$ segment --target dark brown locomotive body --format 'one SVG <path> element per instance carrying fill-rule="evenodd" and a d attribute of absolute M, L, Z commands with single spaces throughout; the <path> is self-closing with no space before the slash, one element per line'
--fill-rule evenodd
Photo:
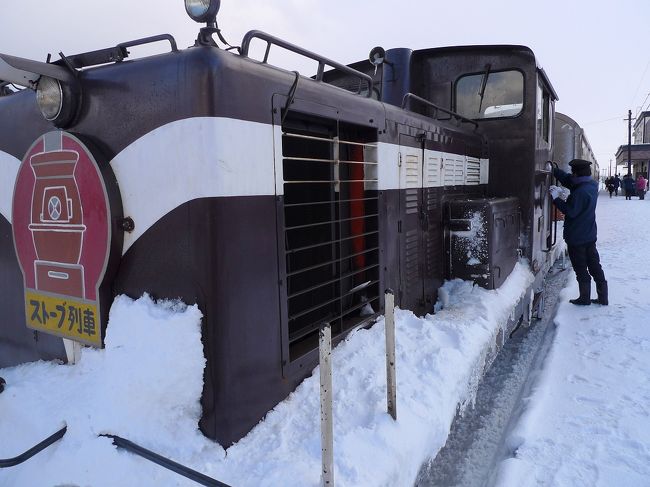
<path fill-rule="evenodd" d="M 351 84 L 348 73 L 330 72 L 323 81 L 297 77 L 292 73 L 214 47 L 200 46 L 183 51 L 87 69 L 78 73 L 83 95 L 79 117 L 66 129 L 88 144 L 97 160 L 116 181 L 124 215 L 132 219 L 136 229 L 123 231 L 122 255 L 110 286 L 111 294 L 136 297 L 146 292 L 157 298 L 180 298 L 201 308 L 206 367 L 204 377 L 202 432 L 225 445 L 238 440 L 309 374 L 317 362 L 317 333 L 321 322 L 331 322 L 337 341 L 353 328 L 370 324 L 383 308 L 383 289 L 394 289 L 399 306 L 419 313 L 432 312 L 437 290 L 450 275 L 449 248 L 445 248 L 449 201 L 510 196 L 510 208 L 520 208 L 522 231 L 517 244 L 542 281 L 551 239 L 547 188 L 550 180 L 545 165 L 552 142 L 536 112 L 545 95 L 551 116 L 554 94 L 530 50 L 522 47 L 500 46 L 388 51 L 386 63 L 373 76 L 375 97 L 352 94 L 329 84 Z M 0 310 L 0 367 L 41 358 L 66 357 L 60 339 L 25 329 L 22 277 L 14 249 L 10 219 L 0 215 Z M 408 92 L 448 109 L 454 109 L 453 86 L 461 76 L 482 71 L 488 62 L 494 71 L 507 68 L 521 71 L 525 86 L 522 113 L 472 123 L 424 104 L 400 107 Z M 0 97 L 0 152 L 8 160 L 21 160 L 34 140 L 54 128 L 40 116 L 31 91 Z M 510 251 L 506 265 L 511 269 L 517 257 Z"/>

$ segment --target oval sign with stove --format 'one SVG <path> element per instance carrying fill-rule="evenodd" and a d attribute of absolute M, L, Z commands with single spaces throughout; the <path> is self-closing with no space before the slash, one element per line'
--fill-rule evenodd
<path fill-rule="evenodd" d="M 79 139 L 65 132 L 57 131 L 45 134 L 35 142 L 25 156 L 19 170 L 13 195 L 12 224 L 15 249 L 24 276 L 26 324 L 30 328 L 97 346 L 102 344 L 102 311 L 100 307 L 100 289 L 108 264 L 111 236 L 111 223 L 110 207 L 104 180 L 93 155 Z"/>

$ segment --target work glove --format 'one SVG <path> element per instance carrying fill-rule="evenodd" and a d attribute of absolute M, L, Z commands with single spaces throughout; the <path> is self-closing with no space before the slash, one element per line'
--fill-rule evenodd
<path fill-rule="evenodd" d="M 558 187 L 554 185 L 551 185 L 549 189 L 549 193 L 550 193 L 553 200 L 554 200 L 559 197 L 561 193 L 561 189 Z"/>

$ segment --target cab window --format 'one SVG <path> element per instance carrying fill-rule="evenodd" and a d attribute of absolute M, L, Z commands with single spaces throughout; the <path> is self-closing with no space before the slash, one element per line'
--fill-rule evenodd
<path fill-rule="evenodd" d="M 514 117 L 520 114 L 523 108 L 524 94 L 524 86 L 523 73 L 515 70 L 492 72 L 487 65 L 485 72 L 463 76 L 458 79 L 455 90 L 456 112 L 468 118 L 475 119 L 486 119 L 493 118 Z"/>

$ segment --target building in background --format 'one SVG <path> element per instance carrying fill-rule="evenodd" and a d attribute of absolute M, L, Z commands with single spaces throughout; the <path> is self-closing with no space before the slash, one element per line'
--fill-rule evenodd
<path fill-rule="evenodd" d="M 648 174 L 648 164 L 650 160 L 650 111 L 643 111 L 637 117 L 633 130 L 633 142 L 630 147 L 631 173 L 635 178 L 642 173 L 646 178 Z M 628 153 L 628 144 L 619 146 L 616 155 L 616 166 L 625 166 L 621 172 L 623 174 L 627 173 Z"/>

